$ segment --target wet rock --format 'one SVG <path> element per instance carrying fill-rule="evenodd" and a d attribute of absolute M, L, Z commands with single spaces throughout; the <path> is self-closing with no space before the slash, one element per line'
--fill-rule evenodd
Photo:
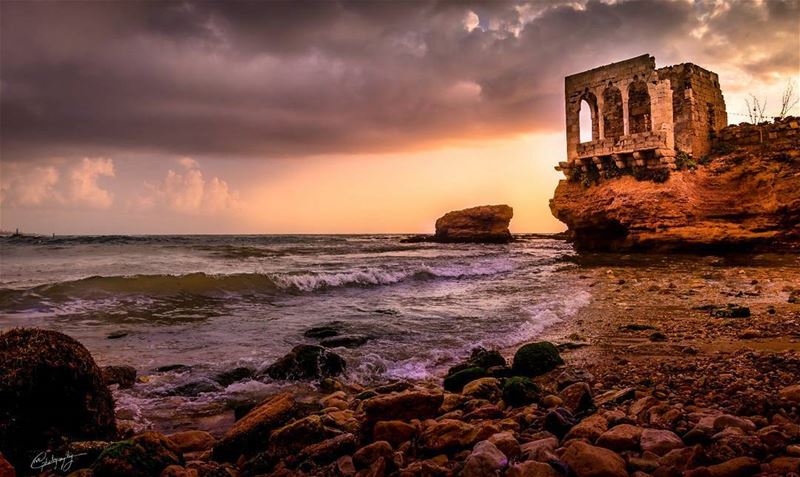
<path fill-rule="evenodd" d="M 129 440 L 116 442 L 108 446 L 100 455 L 92 466 L 93 476 L 98 477 L 145 477 L 158 476 L 166 468 L 171 465 L 184 466 L 184 461 L 178 449 L 166 438 L 160 434 L 153 432 L 146 432 Z"/>
<path fill-rule="evenodd" d="M 195 430 L 188 430 L 175 433 L 166 437 L 170 442 L 180 453 L 203 451 L 213 448 L 216 443 L 216 439 L 209 433 L 205 431 Z"/>
<path fill-rule="evenodd" d="M 176 371 L 174 372 L 179 372 L 188 371 L 191 367 L 187 365 L 179 364 L 171 364 L 169 365 L 160 366 L 154 369 L 154 371 L 161 373 L 171 372 Z"/>
<path fill-rule="evenodd" d="M 472 381 L 488 376 L 488 373 L 486 369 L 479 367 L 470 367 L 455 372 L 445 377 L 443 384 L 444 389 L 451 392 L 461 392 L 466 384 Z"/>
<path fill-rule="evenodd" d="M 381 458 L 384 458 L 387 462 L 392 460 L 394 453 L 391 444 L 385 441 L 376 441 L 360 449 L 353 454 L 352 458 L 356 469 L 362 469 L 369 468 L 371 464 Z"/>
<path fill-rule="evenodd" d="M 734 304 L 728 304 L 724 306 L 720 306 L 716 307 L 711 310 L 711 316 L 719 318 L 743 318 L 750 317 L 750 309 L 747 307 Z"/>
<path fill-rule="evenodd" d="M 621 424 L 612 428 L 600 435 L 596 443 L 599 446 L 618 452 L 629 450 L 636 450 L 639 446 L 639 441 L 643 430 L 640 427 L 629 424 Z"/>
<path fill-rule="evenodd" d="M 420 446 L 427 451 L 432 452 L 447 452 L 467 448 L 472 446 L 479 441 L 483 440 L 496 433 L 500 429 L 470 424 L 459 420 L 447 419 L 443 419 L 430 425 L 424 430 L 420 436 Z"/>
<path fill-rule="evenodd" d="M 115 384 L 119 385 L 120 388 L 130 388 L 135 384 L 137 375 L 136 369 L 131 366 L 119 365 L 114 365 L 110 366 L 105 366 L 101 368 L 104 381 L 108 386 Z"/>
<path fill-rule="evenodd" d="M 27 468 L 35 454 L 44 449 L 55 448 L 64 440 L 114 440 L 117 433 L 114 410 L 114 403 L 101 371 L 86 348 L 77 341 L 59 332 L 29 328 L 18 328 L 0 334 L 0 447 L 8 460 L 16 467 Z"/>
<path fill-rule="evenodd" d="M 507 364 L 505 359 L 499 351 L 495 350 L 488 350 L 481 347 L 477 347 L 472 350 L 469 358 L 464 362 L 458 365 L 451 367 L 448 371 L 448 375 L 455 373 L 464 369 L 476 367 L 479 368 L 487 369 L 498 366 L 506 366 Z"/>
<path fill-rule="evenodd" d="M 537 376 L 548 372 L 560 365 L 564 363 L 557 349 L 552 343 L 543 341 L 527 344 L 518 349 L 514 356 L 512 368 L 515 373 L 522 376 Z"/>
<path fill-rule="evenodd" d="M 266 400 L 234 424 L 225 434 L 214 447 L 213 453 L 215 460 L 226 461 L 233 461 L 241 454 L 249 455 L 265 445 L 272 431 L 285 423 L 297 414 L 298 408 L 293 397 L 290 393 L 283 393 Z"/>
<path fill-rule="evenodd" d="M 222 386 L 226 387 L 234 383 L 251 379 L 255 376 L 255 370 L 247 367 L 236 367 L 236 368 L 218 373 L 213 379 Z"/>
<path fill-rule="evenodd" d="M 605 417 L 598 414 L 594 414 L 581 421 L 573 427 L 572 427 L 564 438 L 566 440 L 581 438 L 586 439 L 592 442 L 596 441 L 600 436 L 608 430 L 608 423 Z"/>
<path fill-rule="evenodd" d="M 500 387 L 499 379 L 487 377 L 488 378 L 481 378 L 473 381 L 464 386 L 462 394 L 471 398 L 478 399 L 485 399 L 491 402 L 499 400 L 502 395 L 502 391 Z"/>
<path fill-rule="evenodd" d="M 521 406 L 537 402 L 540 396 L 540 391 L 538 386 L 528 378 L 524 377 L 512 377 L 504 380 L 502 392 L 503 401 L 509 405 L 514 406 Z"/>
<path fill-rule="evenodd" d="M 487 477 L 497 475 L 508 463 L 508 458 L 492 443 L 486 440 L 477 443 L 474 447 L 473 451 L 467 459 L 461 474 L 464 477 Z"/>
<path fill-rule="evenodd" d="M 562 400 L 564 407 L 574 414 L 578 415 L 594 409 L 594 403 L 591 388 L 588 383 L 580 382 L 568 386 L 559 393 L 559 396 Z"/>
<path fill-rule="evenodd" d="M 291 422 L 273 431 L 268 441 L 267 450 L 273 456 L 285 457 L 292 454 L 310 445 L 321 441 L 328 437 L 326 430 L 319 415 L 311 415 Z"/>
<path fill-rule="evenodd" d="M 674 449 L 684 447 L 684 444 L 680 437 L 671 431 L 656 429 L 644 429 L 641 435 L 640 444 L 642 451 L 647 452 L 651 452 L 657 455 L 661 456 Z"/>
<path fill-rule="evenodd" d="M 298 453 L 298 461 L 310 461 L 318 465 L 325 465 L 334 461 L 338 458 L 343 455 L 351 454 L 355 449 L 357 440 L 353 434 L 345 433 L 309 446 Z"/>
<path fill-rule="evenodd" d="M 563 475 L 556 471 L 549 465 L 545 463 L 533 461 L 526 461 L 509 467 L 505 475 L 508 477 L 560 477 Z"/>
<path fill-rule="evenodd" d="M 369 341 L 369 337 L 362 335 L 343 335 L 321 339 L 320 344 L 325 347 L 332 348 L 340 347 L 349 348 L 355 348 L 364 345 Z"/>
<path fill-rule="evenodd" d="M 336 323 L 331 325 L 326 325 L 318 326 L 310 328 L 304 332 L 304 336 L 310 338 L 315 338 L 319 339 L 331 337 L 339 335 L 340 332 Z"/>
<path fill-rule="evenodd" d="M 508 228 L 514 210 L 507 205 L 487 205 L 449 212 L 437 220 L 435 226 L 436 231 L 433 240 L 440 242 L 507 243 L 513 240 Z"/>
<path fill-rule="evenodd" d="M 222 390 L 221 386 L 216 382 L 207 378 L 200 378 L 164 391 L 162 395 L 169 396 L 183 396 L 196 397 L 203 393 L 208 393 L 217 392 Z"/>
<path fill-rule="evenodd" d="M 122 331 L 115 331 L 117 332 L 112 332 L 107 335 L 106 338 L 111 340 L 118 339 L 128 336 L 128 332 Z"/>
<path fill-rule="evenodd" d="M 307 379 L 316 379 L 336 376 L 344 372 L 346 365 L 344 358 L 320 346 L 310 345 L 299 345 L 293 348 L 291 352 L 268 367 L 265 372 L 272 379 L 292 380 Z"/>
<path fill-rule="evenodd" d="M 560 438 L 564 437 L 567 433 L 576 423 L 574 416 L 567 409 L 561 408 L 557 408 L 545 414 L 544 423 L 544 429 L 550 432 Z"/>
<path fill-rule="evenodd" d="M 412 424 L 397 420 L 380 421 L 375 424 L 373 431 L 373 439 L 377 441 L 388 441 L 392 446 L 396 446 L 413 438 L 417 433 L 417 427 Z"/>
<path fill-rule="evenodd" d="M 405 421 L 413 419 L 425 419 L 435 417 L 444 400 L 444 395 L 440 392 L 430 391 L 410 391 L 406 392 L 377 396 L 363 402 L 363 407 L 368 421 L 373 422 L 391 420 L 398 420 Z"/>
<path fill-rule="evenodd" d="M 562 457 L 574 473 L 576 477 L 628 477 L 625 461 L 615 453 L 607 449 L 593 446 L 581 441 L 574 441 L 567 448 Z"/>

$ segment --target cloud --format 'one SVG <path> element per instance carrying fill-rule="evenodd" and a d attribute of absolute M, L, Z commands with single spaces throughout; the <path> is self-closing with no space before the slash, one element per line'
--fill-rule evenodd
<path fill-rule="evenodd" d="M 0 204 L 7 206 L 19 206 L 24 207 L 39 206 L 47 202 L 59 201 L 54 188 L 59 179 L 59 174 L 56 168 L 52 166 L 36 166 L 31 168 L 17 167 L 11 165 L 3 167 L 2 181 L 0 183 Z"/>
<path fill-rule="evenodd" d="M 140 210 L 148 210 L 162 205 L 177 213 L 191 215 L 211 215 L 240 209 L 242 204 L 237 191 L 232 191 L 224 180 L 214 177 L 209 180 L 205 179 L 197 161 L 190 158 L 181 158 L 176 161 L 185 169 L 181 173 L 170 169 L 160 184 L 145 184 L 146 191 L 134 199 L 131 205 Z"/>
<path fill-rule="evenodd" d="M 99 177 L 115 177 L 113 161 L 110 159 L 99 158 L 95 159 L 87 158 L 83 158 L 78 165 L 73 168 L 70 174 L 70 193 L 71 203 L 90 208 L 107 208 L 111 206 L 113 202 L 113 195 L 108 191 L 100 187 L 97 182 Z"/>
<path fill-rule="evenodd" d="M 563 129 L 563 77 L 576 71 L 649 52 L 655 55 L 660 65 L 689 61 L 729 75 L 722 82 L 749 76 L 770 82 L 799 70 L 798 0 L 703 2 L 659 0 L 599 1 L 595 0 L 464 2 L 350 2 L 330 0 L 302 2 L 5 2 L 0 22 L 3 93 L 0 108 L 4 121 L 0 146 L 5 160 L 16 161 L 46 156 L 107 155 L 133 151 L 188 156 L 255 157 L 300 156 L 324 153 L 357 153 L 422 148 L 446 142 Z"/>

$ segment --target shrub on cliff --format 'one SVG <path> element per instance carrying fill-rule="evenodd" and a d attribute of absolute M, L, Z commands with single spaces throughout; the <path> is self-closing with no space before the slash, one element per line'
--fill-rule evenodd
<path fill-rule="evenodd" d="M 16 467 L 27 468 L 34 454 L 59 446 L 64 440 L 113 440 L 116 436 L 114 403 L 101 371 L 86 348 L 77 341 L 64 334 L 53 331 L 28 328 L 12 329 L 0 336 L 0 450 Z"/>
<path fill-rule="evenodd" d="M 515 374 L 521 376 L 537 376 L 546 373 L 551 370 L 564 363 L 560 356 L 556 347 L 550 342 L 543 341 L 527 344 L 518 349 L 513 359 L 512 369 Z"/>

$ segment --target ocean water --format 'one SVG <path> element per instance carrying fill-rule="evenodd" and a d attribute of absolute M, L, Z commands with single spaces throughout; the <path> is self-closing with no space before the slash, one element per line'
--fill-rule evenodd
<path fill-rule="evenodd" d="M 367 336 L 367 343 L 354 349 L 335 348 L 348 362 L 345 379 L 363 385 L 395 379 L 422 380 L 436 378 L 476 346 L 509 348 L 534 338 L 550 325 L 567 319 L 590 300 L 589 288 L 567 272 L 574 267 L 572 247 L 563 241 L 528 235 L 509 245 L 401 243 L 402 235 L 182 236 L 0 237 L 0 328 L 35 326 L 58 330 L 83 342 L 100 365 L 129 364 L 148 380 L 131 389 L 115 391 L 119 415 L 142 427 L 175 428 L 197 416 L 215 414 L 242 401 L 252 401 L 288 384 L 264 378 L 248 379 L 223 386 L 215 379 L 220 373 L 244 366 L 258 372 L 298 344 L 319 342 L 302 334 L 313 326 L 335 324 L 343 333 Z M 175 365 L 182 367 L 161 373 L 156 368 Z"/>

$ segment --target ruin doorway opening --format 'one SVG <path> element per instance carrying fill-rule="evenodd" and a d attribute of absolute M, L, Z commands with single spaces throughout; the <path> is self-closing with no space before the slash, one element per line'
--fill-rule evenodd
<path fill-rule="evenodd" d="M 604 136 L 607 139 L 611 139 L 615 141 L 624 135 L 623 108 L 621 91 L 610 83 L 603 93 L 603 114 Z"/>
<path fill-rule="evenodd" d="M 643 133 L 652 129 L 651 112 L 651 102 L 646 83 L 638 78 L 634 77 L 634 81 L 630 85 L 628 91 L 629 134 Z"/>

